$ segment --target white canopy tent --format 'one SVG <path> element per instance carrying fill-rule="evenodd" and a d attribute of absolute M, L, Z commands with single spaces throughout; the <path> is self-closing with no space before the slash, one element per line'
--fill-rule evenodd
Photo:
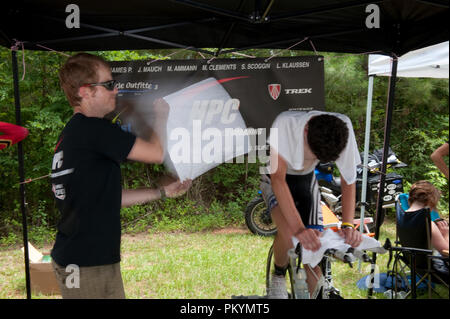
<path fill-rule="evenodd" d="M 449 78 L 449 41 L 417 50 L 409 52 L 400 57 L 398 63 L 397 76 L 402 77 L 416 77 L 439 78 Z M 373 75 L 384 76 L 390 76 L 391 72 L 391 63 L 392 58 L 384 55 L 369 55 L 369 76 Z"/>
<path fill-rule="evenodd" d="M 439 78 L 449 78 L 449 42 L 447 41 L 442 43 L 406 53 L 398 58 L 397 72 L 397 76 L 402 77 L 416 77 Z M 368 72 L 369 78 L 367 104 L 366 119 L 365 138 L 363 168 L 363 175 L 361 199 L 361 203 L 366 202 L 367 182 L 367 170 L 369 147 L 371 118 L 373 83 L 374 76 L 391 76 L 393 58 L 389 56 L 379 55 L 369 55 L 369 61 Z M 364 220 L 365 206 L 361 204 L 361 220 Z M 362 224 L 361 222 L 361 232 L 363 231 Z"/>

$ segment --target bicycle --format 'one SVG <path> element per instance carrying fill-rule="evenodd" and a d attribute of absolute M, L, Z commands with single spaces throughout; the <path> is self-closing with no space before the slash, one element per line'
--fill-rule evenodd
<path fill-rule="evenodd" d="M 317 284 L 314 292 L 310 295 L 306 281 L 306 271 L 302 264 L 302 250 L 301 245 L 297 240 L 293 238 L 294 246 L 288 252 L 289 259 L 288 276 L 290 284 L 288 288 L 288 294 L 290 299 L 342 299 L 340 292 L 333 284 L 333 280 L 331 268 L 331 264 L 334 259 L 337 259 L 348 264 L 351 268 L 353 263 L 357 258 L 364 262 L 373 264 L 372 259 L 363 251 L 353 248 L 349 248 L 345 251 L 332 248 L 326 250 L 322 259 L 319 264 L 323 275 L 317 279 Z M 273 253 L 273 244 L 269 250 L 266 268 L 266 288 L 268 292 L 270 283 Z M 311 273 L 316 276 L 313 270 Z M 335 226 L 331 223 L 331 227 Z"/>

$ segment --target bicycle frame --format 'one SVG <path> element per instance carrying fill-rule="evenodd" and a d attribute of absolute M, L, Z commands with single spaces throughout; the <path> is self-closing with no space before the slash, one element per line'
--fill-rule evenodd
<path fill-rule="evenodd" d="M 321 292 L 321 299 L 329 299 L 330 294 L 339 295 L 339 290 L 333 286 L 333 280 L 331 272 L 331 259 L 326 255 L 320 263 L 323 275 L 319 279 L 313 296 L 310 296 L 306 280 L 306 270 L 302 267 L 301 263 L 298 265 L 299 256 L 293 247 L 289 252 L 289 262 L 288 273 L 291 291 L 289 295 L 291 299 L 315 299 Z M 269 289 L 273 250 L 273 246 L 271 246 L 269 250 L 266 272 L 266 288 Z"/>
<path fill-rule="evenodd" d="M 290 277 L 292 293 L 292 299 L 329 299 L 332 294 L 335 296 L 339 296 L 340 294 L 339 290 L 333 286 L 333 279 L 331 269 L 331 256 L 325 255 L 319 264 L 323 275 L 320 278 L 316 277 L 317 281 L 316 286 L 312 294 L 309 293 L 308 286 L 306 280 L 307 279 L 306 270 L 302 265 L 301 260 L 301 247 L 299 244 L 295 249 L 291 248 L 288 253 L 289 255 L 289 259 Z M 315 274 L 311 267 L 311 272 L 315 277 Z"/>

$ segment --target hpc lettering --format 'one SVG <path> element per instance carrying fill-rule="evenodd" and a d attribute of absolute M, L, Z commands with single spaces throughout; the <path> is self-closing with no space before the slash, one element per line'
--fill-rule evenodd
<path fill-rule="evenodd" d="M 233 123 L 236 119 L 236 113 L 238 110 L 241 102 L 237 99 L 230 99 L 225 102 L 225 104 L 223 100 L 200 100 L 194 101 L 193 108 L 191 114 L 191 120 L 197 120 L 204 121 L 204 123 L 208 125 L 214 122 L 214 118 L 220 117 L 220 123 L 225 124 L 229 124 Z"/>

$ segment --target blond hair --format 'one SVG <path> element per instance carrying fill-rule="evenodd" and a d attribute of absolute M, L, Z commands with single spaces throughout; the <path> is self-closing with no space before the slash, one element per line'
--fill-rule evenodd
<path fill-rule="evenodd" d="M 98 68 L 105 67 L 109 69 L 108 63 L 100 57 L 86 53 L 78 53 L 68 59 L 64 65 L 60 68 L 59 75 L 60 85 L 64 92 L 69 103 L 72 107 L 77 106 L 81 103 L 81 98 L 78 93 L 80 87 L 86 84 L 98 82 L 99 78 L 98 73 Z"/>

